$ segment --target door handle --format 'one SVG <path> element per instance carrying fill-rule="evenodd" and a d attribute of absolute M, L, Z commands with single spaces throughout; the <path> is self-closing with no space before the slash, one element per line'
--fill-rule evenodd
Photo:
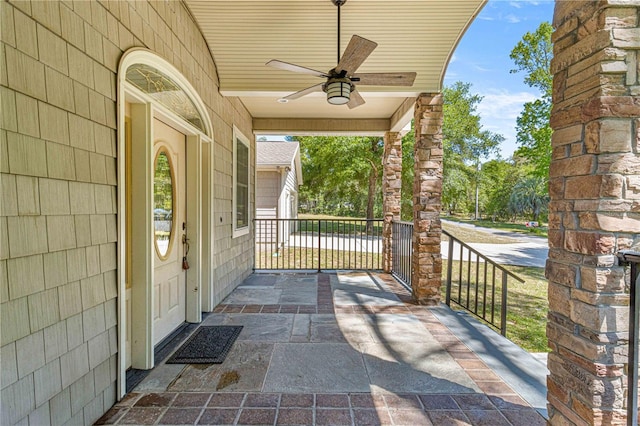
<path fill-rule="evenodd" d="M 182 237 L 182 241 L 184 248 L 184 254 L 182 262 L 182 266 L 183 270 L 187 270 L 189 269 L 189 265 L 187 260 L 187 256 L 189 252 L 190 245 L 189 244 L 189 240 L 186 235 L 187 234 L 183 234 Z"/>

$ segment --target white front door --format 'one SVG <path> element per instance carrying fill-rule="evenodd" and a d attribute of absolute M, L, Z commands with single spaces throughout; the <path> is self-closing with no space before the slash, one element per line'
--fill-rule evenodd
<path fill-rule="evenodd" d="M 153 243 L 154 263 L 154 271 L 153 342 L 154 346 L 186 320 L 186 271 L 183 259 L 188 249 L 186 222 L 186 136 L 155 118 L 154 123 L 154 202 L 153 207 L 154 239 Z"/>

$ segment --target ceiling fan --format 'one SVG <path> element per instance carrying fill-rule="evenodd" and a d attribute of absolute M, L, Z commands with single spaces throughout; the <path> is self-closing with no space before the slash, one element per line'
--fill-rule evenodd
<path fill-rule="evenodd" d="M 330 104 L 339 105 L 346 104 L 350 109 L 363 105 L 365 101 L 356 88 L 354 84 L 378 86 L 412 86 L 416 77 L 416 72 L 388 73 L 366 73 L 356 74 L 355 72 L 373 51 L 377 47 L 377 43 L 354 34 L 341 57 L 340 56 L 340 8 L 348 0 L 331 0 L 337 8 L 337 32 L 338 62 L 337 66 L 326 73 L 312 69 L 274 59 L 269 61 L 265 65 L 284 70 L 307 74 L 326 79 L 324 83 L 317 84 L 284 97 L 279 101 L 284 102 L 297 99 L 311 93 L 322 91 L 327 94 L 327 100 Z"/>

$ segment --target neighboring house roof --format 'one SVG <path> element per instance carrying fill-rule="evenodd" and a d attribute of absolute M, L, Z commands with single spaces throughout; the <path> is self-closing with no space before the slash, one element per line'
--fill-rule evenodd
<path fill-rule="evenodd" d="M 302 169 L 300 161 L 300 151 L 298 142 L 290 142 L 284 141 L 280 142 L 262 141 L 257 141 L 257 149 L 256 164 L 259 169 L 276 169 L 282 167 L 287 167 L 295 168 L 298 185 L 303 184 L 302 175 Z"/>

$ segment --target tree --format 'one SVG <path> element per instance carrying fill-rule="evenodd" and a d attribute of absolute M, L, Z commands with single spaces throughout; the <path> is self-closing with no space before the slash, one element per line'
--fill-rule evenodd
<path fill-rule="evenodd" d="M 482 96 L 471 93 L 471 84 L 458 81 L 452 85 L 443 89 L 444 100 L 443 109 L 443 142 L 445 154 L 444 161 L 457 158 L 468 164 L 473 163 L 481 157 L 486 157 L 492 153 L 496 152 L 500 144 L 504 139 L 502 136 L 482 129 L 480 117 L 477 113 L 477 107 L 482 100 Z"/>
<path fill-rule="evenodd" d="M 541 213 L 545 212 L 549 199 L 546 180 L 538 176 L 530 176 L 521 180 L 514 186 L 509 203 L 510 208 L 516 215 L 531 215 L 533 221 L 537 221 Z"/>
<path fill-rule="evenodd" d="M 485 212 L 490 216 L 492 220 L 509 218 L 509 203 L 513 188 L 522 177 L 524 173 L 524 169 L 513 160 L 508 161 L 499 159 L 495 159 L 487 162 L 482 165 L 482 182 L 481 189 L 483 196 L 486 200 L 485 205 Z"/>
<path fill-rule="evenodd" d="M 523 71 L 527 73 L 524 82 L 531 87 L 535 87 L 539 89 L 544 96 L 550 97 L 552 89 L 552 76 L 550 72 L 550 64 L 552 57 L 552 50 L 551 36 L 553 29 L 549 22 L 542 22 L 534 33 L 527 32 L 510 53 L 510 57 L 514 62 L 517 68 L 510 71 L 512 73 Z"/>
<path fill-rule="evenodd" d="M 412 119 L 411 126 L 411 130 L 404 135 L 402 139 L 402 169 L 401 208 L 401 216 L 402 220 L 409 221 L 413 220 L 413 193 L 414 171 L 414 150 L 415 140 L 414 123 Z"/>
<path fill-rule="evenodd" d="M 334 214 L 364 216 L 370 219 L 375 218 L 376 204 L 380 204 L 379 183 L 381 178 L 383 142 L 380 138 L 372 137 L 298 137 L 301 148 L 301 159 L 305 181 L 305 188 L 300 194 L 302 203 L 309 200 L 324 206 L 323 212 Z"/>
<path fill-rule="evenodd" d="M 443 123 L 443 147 L 444 151 L 443 168 L 443 202 L 449 201 L 450 214 L 460 205 L 467 204 L 461 202 L 461 197 L 466 196 L 469 201 L 468 205 L 475 206 L 475 218 L 479 217 L 479 196 L 481 176 L 480 168 L 481 160 L 496 152 L 504 138 L 503 136 L 483 129 L 477 111 L 477 106 L 482 100 L 482 96 L 471 93 L 471 84 L 458 81 L 451 86 L 444 88 Z M 462 174 L 467 176 L 467 183 L 464 191 L 454 188 L 454 182 L 462 182 Z"/>
<path fill-rule="evenodd" d="M 477 111 L 477 106 L 483 100 L 481 96 L 471 93 L 471 83 L 456 82 L 452 85 L 444 88 L 443 119 L 443 148 L 444 152 L 443 167 L 443 189 L 442 200 L 444 205 L 450 213 L 473 206 L 474 191 L 479 185 L 481 180 L 478 166 L 482 158 L 486 157 L 498 150 L 500 143 L 504 140 L 502 136 L 483 129 Z M 413 158 L 415 137 L 412 123 L 411 131 L 404 136 L 402 142 L 403 158 L 402 183 L 402 219 L 407 220 L 412 219 L 414 162 Z"/>
<path fill-rule="evenodd" d="M 466 208 L 469 201 L 470 195 L 469 191 L 472 187 L 468 174 L 461 168 L 453 168 L 443 176 L 443 183 L 442 204 L 447 208 L 449 215 L 461 208 Z"/>
<path fill-rule="evenodd" d="M 525 103 L 524 108 L 517 120 L 517 140 L 519 147 L 516 154 L 529 160 L 534 166 L 534 175 L 546 178 L 549 173 L 549 167 L 551 156 L 551 137 L 552 131 L 549 124 L 551 110 L 552 78 L 550 71 L 550 63 L 552 55 L 552 46 L 551 39 L 552 27 L 550 23 L 543 21 L 535 32 L 531 33 L 527 32 L 510 53 L 510 57 L 516 66 L 511 72 L 526 72 L 524 82 L 530 86 L 539 89 L 542 97 L 534 101 Z"/>

